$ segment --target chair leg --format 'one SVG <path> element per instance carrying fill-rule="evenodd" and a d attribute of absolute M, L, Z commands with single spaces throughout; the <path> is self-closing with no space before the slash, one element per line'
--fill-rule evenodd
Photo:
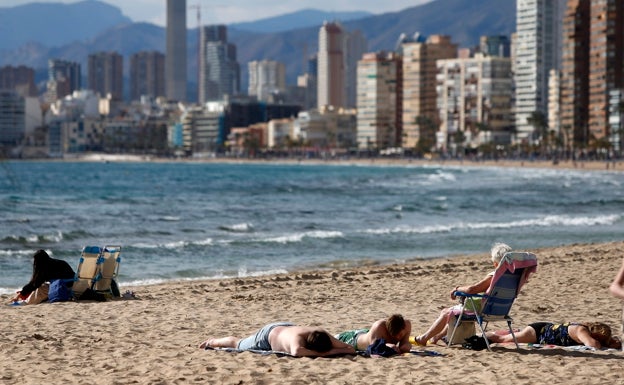
<path fill-rule="evenodd" d="M 507 321 L 509 329 L 512 335 L 514 342 L 516 346 L 517 350 L 521 350 L 519 349 L 519 345 L 518 343 L 514 332 L 512 328 L 512 321 L 510 320 Z"/>
<path fill-rule="evenodd" d="M 453 340 L 454 336 L 461 321 L 461 315 L 463 314 L 460 314 L 457 318 L 450 337 L 446 342 L 447 347 L 450 347 Z"/>
<path fill-rule="evenodd" d="M 489 352 L 490 351 L 491 353 L 491 348 L 488 340 L 486 337 L 485 329 L 486 329 L 487 329 L 487 322 L 484 330 L 483 326 L 482 325 L 483 320 L 479 317 L 478 316 L 477 323 L 481 332 L 482 336 L 485 340 L 486 345 Z"/>

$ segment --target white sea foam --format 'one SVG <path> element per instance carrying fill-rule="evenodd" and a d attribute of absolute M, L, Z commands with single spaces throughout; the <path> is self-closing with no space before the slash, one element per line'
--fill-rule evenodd
<path fill-rule="evenodd" d="M 343 237 L 345 235 L 339 231 L 324 231 L 319 230 L 307 232 L 290 234 L 276 237 L 272 237 L 263 239 L 257 241 L 264 242 L 273 242 L 285 244 L 286 243 L 301 242 L 305 237 L 310 238 L 320 239 L 335 238 Z"/>
<path fill-rule="evenodd" d="M 176 222 L 181 220 L 181 218 L 177 216 L 164 216 L 160 218 L 160 220 L 165 221 Z"/>
<path fill-rule="evenodd" d="M 597 226 L 612 225 L 621 219 L 620 215 L 612 214 L 614 215 L 601 215 L 593 217 L 589 216 L 583 216 L 575 217 L 567 215 L 551 215 L 538 218 L 521 220 L 509 222 L 492 222 L 470 223 L 457 223 L 449 225 L 441 225 L 417 227 L 411 226 L 397 226 L 392 228 L 372 229 L 363 230 L 364 233 L 375 234 L 410 233 L 420 234 L 450 232 L 454 230 L 469 229 L 503 229 L 525 227 L 530 227 L 579 226 Z"/>
<path fill-rule="evenodd" d="M 237 224 L 231 225 L 226 225 L 220 226 L 220 229 L 233 232 L 250 232 L 254 230 L 254 226 L 250 223 L 241 223 Z"/>

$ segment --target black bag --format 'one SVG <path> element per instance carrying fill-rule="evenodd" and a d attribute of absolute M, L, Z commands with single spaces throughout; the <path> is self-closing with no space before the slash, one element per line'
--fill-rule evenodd
<path fill-rule="evenodd" d="M 483 350 L 487 348 L 487 344 L 485 338 L 481 336 L 474 335 L 470 337 L 469 337 L 464 340 L 465 341 L 462 345 L 463 348 L 480 351 L 481 350 Z"/>
<path fill-rule="evenodd" d="M 372 356 L 389 357 L 399 354 L 396 350 L 386 345 L 385 339 L 381 338 L 375 340 L 372 344 L 368 346 L 366 352 L 368 356 Z"/>
<path fill-rule="evenodd" d="M 95 301 L 102 302 L 106 301 L 106 297 L 102 294 L 97 292 L 90 288 L 87 288 L 80 296 L 77 300 L 93 300 Z"/>

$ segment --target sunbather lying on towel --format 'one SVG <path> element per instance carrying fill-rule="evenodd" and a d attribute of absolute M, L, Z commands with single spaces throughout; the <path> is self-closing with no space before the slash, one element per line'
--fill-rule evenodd
<path fill-rule="evenodd" d="M 352 346 L 358 351 L 364 351 L 376 340 L 382 338 L 399 353 L 405 353 L 410 351 L 411 347 L 409 340 L 411 332 L 411 322 L 404 319 L 402 315 L 398 314 L 394 314 L 388 318 L 379 320 L 373 323 L 370 329 L 359 329 L 342 332 L 336 336 L 337 339 L 346 343 Z"/>
<path fill-rule="evenodd" d="M 342 354 L 356 354 L 353 347 L 336 339 L 323 329 L 315 327 L 298 326 L 287 322 L 279 322 L 266 325 L 253 335 L 243 339 L 232 336 L 208 339 L 200 344 L 199 348 L 214 348 L 218 347 L 235 348 L 242 350 L 258 350 L 282 352 L 295 356 L 321 357 Z"/>
<path fill-rule="evenodd" d="M 618 337 L 613 337 L 611 329 L 608 325 L 599 322 L 583 323 L 578 323 L 570 322 L 558 324 L 547 322 L 537 322 L 530 325 L 515 334 L 518 343 L 531 343 L 548 344 L 562 346 L 568 346 L 583 345 L 594 348 L 610 348 L 621 349 L 621 341 Z M 486 334 L 488 340 L 494 343 L 514 342 L 511 334 L 501 334 L 494 332 Z"/>

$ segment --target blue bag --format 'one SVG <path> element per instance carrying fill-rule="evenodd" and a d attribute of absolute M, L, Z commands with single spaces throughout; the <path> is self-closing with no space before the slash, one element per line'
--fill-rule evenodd
<path fill-rule="evenodd" d="M 48 297 L 48 302 L 52 303 L 55 302 L 59 302 L 68 301 L 72 299 L 72 295 L 71 290 L 67 285 L 67 280 L 61 279 L 57 279 L 50 282 Z"/>

